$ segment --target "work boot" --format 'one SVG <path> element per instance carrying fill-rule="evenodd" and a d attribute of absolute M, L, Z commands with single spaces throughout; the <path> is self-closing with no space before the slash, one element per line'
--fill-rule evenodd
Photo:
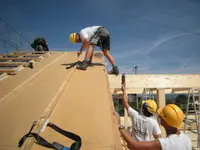
<path fill-rule="evenodd" d="M 91 58 L 88 63 L 88 65 L 91 65 L 92 62 Z"/>
<path fill-rule="evenodd" d="M 112 70 L 108 73 L 110 74 L 119 75 L 119 70 L 117 66 L 113 66 Z"/>
<path fill-rule="evenodd" d="M 87 61 L 84 61 L 80 62 L 78 65 L 77 63 L 76 69 L 83 70 L 87 70 L 88 64 L 88 62 Z"/>

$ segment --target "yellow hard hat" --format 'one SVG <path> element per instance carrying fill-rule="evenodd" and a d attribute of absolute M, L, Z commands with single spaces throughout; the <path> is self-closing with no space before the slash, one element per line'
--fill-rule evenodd
<path fill-rule="evenodd" d="M 76 43 L 76 33 L 71 33 L 70 36 L 70 40 L 72 43 Z"/>
<path fill-rule="evenodd" d="M 179 107 L 174 104 L 169 104 L 167 105 L 163 108 L 158 109 L 158 111 L 157 111 L 159 115 L 160 116 L 164 119 L 167 124 L 171 126 L 176 128 L 180 126 L 182 124 L 184 117 L 184 115 L 182 111 Z"/>
<path fill-rule="evenodd" d="M 142 105 L 145 105 L 147 108 L 148 112 L 152 113 L 152 114 L 156 112 L 157 109 L 157 105 L 154 100 L 145 100 L 147 101 L 142 101 Z"/>

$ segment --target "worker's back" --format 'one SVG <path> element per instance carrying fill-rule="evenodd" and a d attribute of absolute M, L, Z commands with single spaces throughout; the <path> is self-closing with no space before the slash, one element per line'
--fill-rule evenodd
<path fill-rule="evenodd" d="M 192 150 L 192 146 L 191 141 L 188 136 L 183 133 L 178 134 L 180 135 L 174 134 L 170 135 L 165 138 L 159 138 L 159 140 L 161 144 L 162 150 Z"/>
<path fill-rule="evenodd" d="M 31 45 L 32 48 L 36 50 L 34 51 L 49 51 L 47 41 L 44 39 L 46 38 L 40 37 L 37 38 L 36 37 Z"/>
<path fill-rule="evenodd" d="M 128 111 L 129 115 L 132 119 L 132 135 L 135 140 L 140 141 L 150 141 L 154 140 L 153 135 L 157 135 L 161 134 L 161 131 L 157 121 L 153 118 L 151 117 L 147 117 L 143 115 L 140 114 L 136 111 L 130 107 L 129 107 Z"/>

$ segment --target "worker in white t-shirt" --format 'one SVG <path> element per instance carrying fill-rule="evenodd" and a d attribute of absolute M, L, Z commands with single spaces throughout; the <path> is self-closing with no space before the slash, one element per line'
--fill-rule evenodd
<path fill-rule="evenodd" d="M 82 45 L 79 52 L 78 53 L 78 57 L 86 47 L 87 48 L 88 48 L 86 53 L 84 61 L 82 63 L 78 64 L 77 69 L 86 70 L 88 66 L 92 61 L 93 53 L 95 46 L 99 46 L 102 50 L 103 53 L 112 65 L 112 70 L 108 73 L 117 75 L 119 74 L 119 70 L 114 59 L 110 53 L 110 34 L 108 30 L 102 26 L 92 26 L 83 29 L 78 33 L 71 33 L 70 36 L 70 41 L 73 43 L 81 43 L 82 41 Z"/>
<path fill-rule="evenodd" d="M 165 128 L 167 136 L 167 137 L 158 139 L 153 141 L 147 141 L 139 142 L 130 137 L 123 129 L 124 127 L 119 124 L 119 130 L 123 138 L 127 143 L 130 150 L 145 150 L 149 149 L 156 150 L 192 150 L 192 148 L 191 139 L 186 135 L 178 130 L 178 127 L 182 124 L 184 117 L 184 115 L 182 111 L 179 107 L 174 104 L 169 104 L 162 108 L 157 111 L 159 116 L 161 120 L 161 125 Z"/>
<path fill-rule="evenodd" d="M 125 87 L 122 84 L 122 90 L 123 96 L 122 94 L 123 105 L 127 110 L 130 117 L 132 121 L 132 134 L 131 134 L 135 140 L 140 141 L 152 141 L 154 136 L 155 139 L 161 137 L 161 131 L 158 123 L 156 119 L 154 118 L 153 117 L 154 113 L 156 113 L 157 105 L 154 100 L 149 100 L 143 101 L 142 106 L 142 114 L 139 114 L 137 111 L 130 107 L 127 100 Z"/>

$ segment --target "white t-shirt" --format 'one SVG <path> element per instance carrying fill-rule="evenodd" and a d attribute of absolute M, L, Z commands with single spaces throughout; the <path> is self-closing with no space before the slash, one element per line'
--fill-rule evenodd
<path fill-rule="evenodd" d="M 161 134 L 161 131 L 158 122 L 154 119 L 150 117 L 148 117 L 141 115 L 136 111 L 130 107 L 128 109 L 128 113 L 132 120 L 132 135 L 135 140 L 140 141 L 152 141 L 153 139 L 153 137 L 151 136 Z"/>
<path fill-rule="evenodd" d="M 164 138 L 160 138 L 157 140 L 159 140 L 161 144 L 162 150 L 192 150 L 192 146 L 191 141 L 188 136 L 183 133 L 182 133 L 178 135 L 174 134 L 168 136 L 168 137 Z"/>
<path fill-rule="evenodd" d="M 83 42 L 85 39 L 91 40 L 89 39 L 92 37 L 99 27 L 102 27 L 100 26 L 91 26 L 93 27 L 88 27 L 81 30 L 79 34 L 80 34 L 80 37 Z"/>

